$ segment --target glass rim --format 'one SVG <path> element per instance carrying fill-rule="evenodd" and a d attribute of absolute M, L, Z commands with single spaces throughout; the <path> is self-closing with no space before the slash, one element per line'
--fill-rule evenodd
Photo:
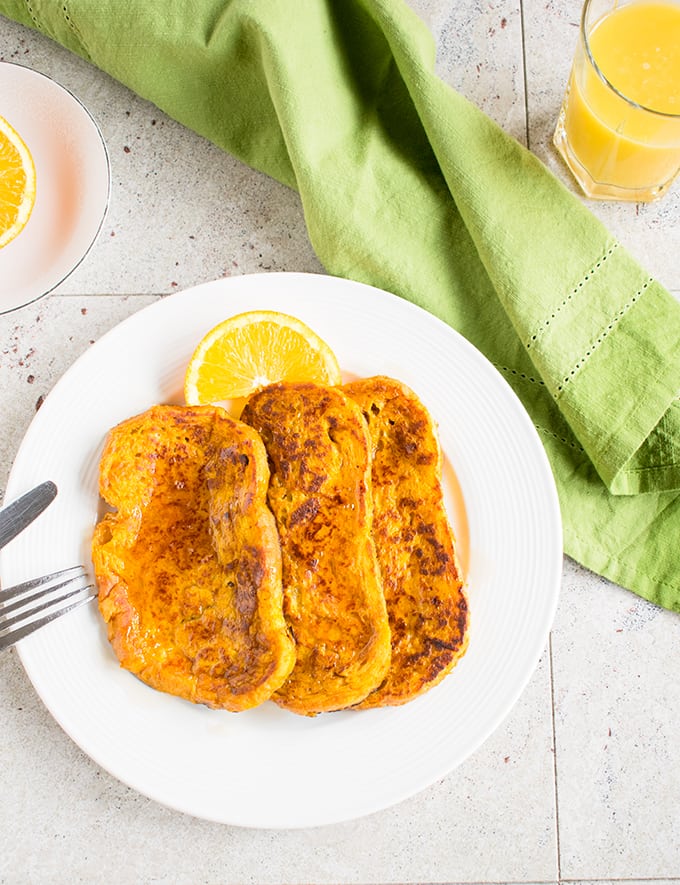
<path fill-rule="evenodd" d="M 677 114 L 657 110 L 637 102 L 620 91 L 605 75 L 595 60 L 592 53 L 586 26 L 586 17 L 593 0 L 585 0 L 582 10 L 580 24 L 580 36 L 583 42 L 588 60 L 599 78 L 607 87 L 629 105 L 636 109 L 649 113 L 661 118 L 671 120 L 680 120 L 680 110 Z M 616 2 L 614 6 L 620 8 Z"/>

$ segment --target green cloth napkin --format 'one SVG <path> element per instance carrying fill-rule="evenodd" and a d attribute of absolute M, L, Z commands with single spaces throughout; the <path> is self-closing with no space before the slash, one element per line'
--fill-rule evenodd
<path fill-rule="evenodd" d="M 0 13 L 38 29 L 94 63 L 175 118 L 244 161 L 300 192 L 311 242 L 327 272 L 385 288 L 428 309 L 462 333 L 492 361 L 516 391 L 537 427 L 551 461 L 561 501 L 565 551 L 580 563 L 662 606 L 680 611 L 680 493 L 680 304 L 633 259 L 608 231 L 534 157 L 434 74 L 434 43 L 424 24 L 399 0 L 67 0 L 0 0 Z"/>

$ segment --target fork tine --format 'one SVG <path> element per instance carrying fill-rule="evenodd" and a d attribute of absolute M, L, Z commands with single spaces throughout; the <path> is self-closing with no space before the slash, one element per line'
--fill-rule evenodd
<path fill-rule="evenodd" d="M 84 573 L 60 582 L 56 584 L 49 584 L 31 595 L 17 599 L 9 604 L 5 605 L 0 604 L 0 630 L 4 626 L 8 626 L 9 621 L 4 621 L 5 617 L 13 612 L 18 611 L 35 602 L 48 598 L 49 594 L 61 589 L 72 586 L 81 581 L 87 580 Z M 77 592 L 81 588 L 77 588 L 72 592 Z M 51 601 L 55 603 L 60 600 L 55 599 Z M 34 612 L 41 609 L 33 609 Z"/>
<path fill-rule="evenodd" d="M 6 609 L 0 609 L 0 634 L 29 619 L 36 615 L 62 603 L 83 592 L 93 589 L 93 585 L 79 586 L 72 590 L 56 598 L 47 598 L 45 602 L 41 605 L 37 605 L 10 618 L 5 619 Z M 43 594 L 37 594 L 30 599 L 44 599 Z"/>
<path fill-rule="evenodd" d="M 79 565 L 58 571 L 38 578 L 32 579 L 22 583 L 5 589 L 0 591 L 0 604 L 16 598 L 27 592 L 48 585 L 53 581 L 62 578 L 72 577 L 73 578 L 86 576 L 83 566 Z"/>
<path fill-rule="evenodd" d="M 93 584 L 87 584 L 87 576 L 83 566 L 79 565 L 33 579 L 0 591 L 0 651 L 4 650 L 51 621 L 89 601 L 98 594 Z M 68 591 L 59 594 L 60 589 Z"/>
<path fill-rule="evenodd" d="M 0 652 L 4 651 L 19 641 L 58 617 L 81 606 L 89 601 L 96 596 L 94 589 L 91 585 L 88 589 L 93 591 L 85 597 L 74 602 L 62 609 L 59 609 L 49 613 L 36 621 L 32 621 L 0 637 Z"/>

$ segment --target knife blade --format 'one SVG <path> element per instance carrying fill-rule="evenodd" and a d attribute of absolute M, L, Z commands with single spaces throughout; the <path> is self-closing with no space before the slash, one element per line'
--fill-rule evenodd
<path fill-rule="evenodd" d="M 57 487 L 51 480 L 42 483 L 7 506 L 0 510 L 0 548 L 2 548 L 32 522 L 54 499 L 57 493 Z"/>

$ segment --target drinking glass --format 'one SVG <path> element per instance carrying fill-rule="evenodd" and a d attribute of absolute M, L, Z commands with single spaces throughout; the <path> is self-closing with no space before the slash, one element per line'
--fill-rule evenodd
<path fill-rule="evenodd" d="M 680 170 L 680 1 L 674 0 L 586 0 L 582 12 L 578 42 L 569 81 L 553 139 L 555 145 L 586 195 L 598 199 L 649 201 L 662 197 Z"/>

